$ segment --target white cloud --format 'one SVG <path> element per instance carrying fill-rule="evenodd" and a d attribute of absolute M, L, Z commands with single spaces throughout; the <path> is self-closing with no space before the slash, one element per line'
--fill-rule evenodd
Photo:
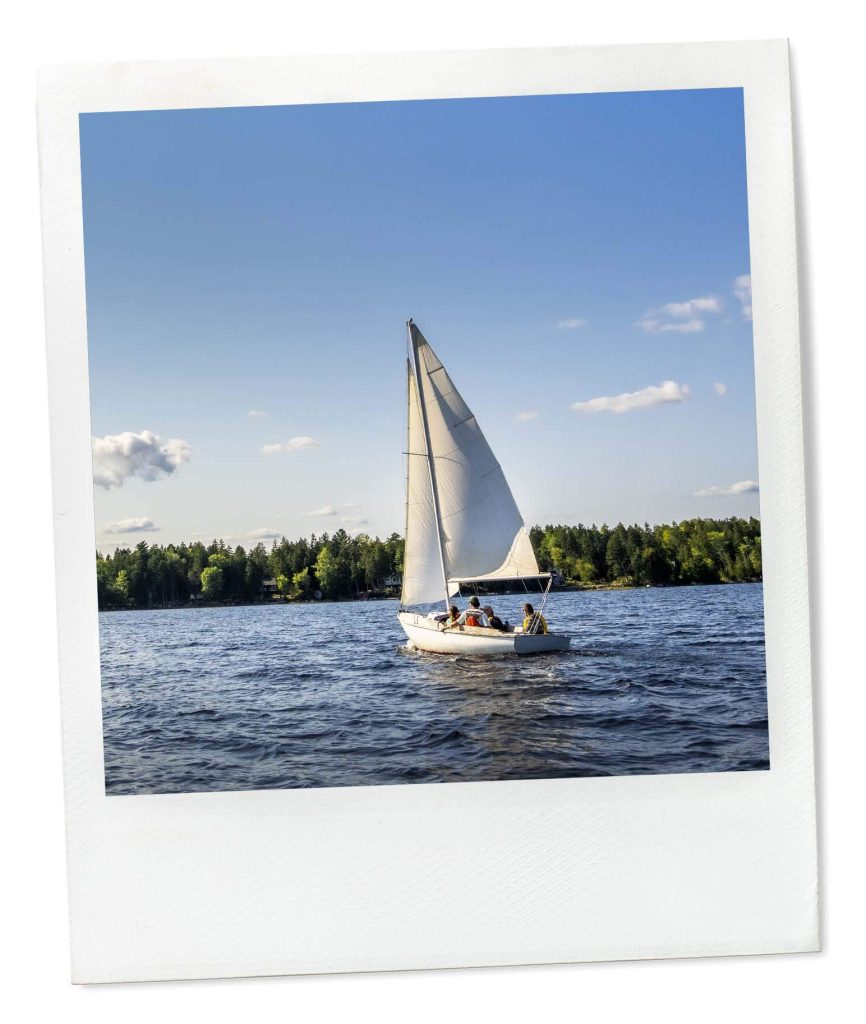
<path fill-rule="evenodd" d="M 266 412 L 254 408 L 248 411 L 247 416 L 253 418 L 266 418 L 268 414 Z"/>
<path fill-rule="evenodd" d="M 643 409 L 662 404 L 682 402 L 689 395 L 689 386 L 669 379 L 658 386 L 649 386 L 634 392 L 608 397 L 599 397 L 586 401 L 573 403 L 570 407 L 574 410 L 587 413 L 611 412 L 616 415 L 638 409 Z"/>
<path fill-rule="evenodd" d="M 309 517 L 334 516 L 357 507 L 354 503 L 344 503 L 338 505 L 328 504 L 316 509 L 310 511 L 305 514 Z"/>
<path fill-rule="evenodd" d="M 684 302 L 664 304 L 661 308 L 662 312 L 677 319 L 686 320 L 691 319 L 698 315 L 709 313 L 721 313 L 721 303 L 716 297 L 707 296 L 693 299 Z"/>
<path fill-rule="evenodd" d="M 539 415 L 538 411 L 526 411 L 517 414 L 516 419 L 519 421 L 530 421 L 536 419 Z"/>
<path fill-rule="evenodd" d="M 692 496 L 699 497 L 734 496 L 748 494 L 758 493 L 759 489 L 758 483 L 754 481 L 742 481 L 724 486 L 713 485 L 694 492 Z"/>
<path fill-rule="evenodd" d="M 368 524 L 368 519 L 358 516 L 352 516 L 348 517 L 344 516 L 341 520 L 344 524 L 357 526 L 361 525 Z"/>
<path fill-rule="evenodd" d="M 268 455 L 283 452 L 293 452 L 306 449 L 314 449 L 323 447 L 322 443 L 309 436 L 297 436 L 283 443 L 276 443 L 264 445 L 261 449 L 262 453 Z"/>
<path fill-rule="evenodd" d="M 280 539 L 283 535 L 281 531 L 266 527 L 264 527 L 251 531 L 248 536 L 254 540 Z"/>
<path fill-rule="evenodd" d="M 189 459 L 191 447 L 187 442 L 179 439 L 170 439 L 164 442 L 148 429 L 138 433 L 128 431 L 115 435 L 107 435 L 101 438 L 92 438 L 93 468 L 94 484 L 107 489 L 122 486 L 125 480 L 134 477 L 150 482 L 175 473 L 180 466 Z"/>
<path fill-rule="evenodd" d="M 733 292 L 738 301 L 740 302 L 742 315 L 745 320 L 752 320 L 752 297 L 751 276 L 747 274 L 739 276 L 733 281 Z"/>
<path fill-rule="evenodd" d="M 675 332 L 678 333 L 693 333 L 703 331 L 705 327 L 705 322 L 700 319 L 694 319 L 683 322 L 666 322 L 657 318 L 648 318 L 641 321 L 639 325 L 648 332 L 653 333 Z"/>
<path fill-rule="evenodd" d="M 555 326 L 559 329 L 577 329 L 587 325 L 588 321 L 582 318 L 565 318 L 556 322 Z"/>
<path fill-rule="evenodd" d="M 139 517 L 137 518 L 130 518 L 104 524 L 101 530 L 102 533 L 111 534 L 154 532 L 161 529 L 148 517 Z"/>
<path fill-rule="evenodd" d="M 726 384 L 717 381 L 713 383 L 713 387 L 716 392 L 719 396 L 726 396 L 728 389 Z"/>
<path fill-rule="evenodd" d="M 703 296 L 680 302 L 672 302 L 650 310 L 638 324 L 649 333 L 675 332 L 680 333 L 695 333 L 705 330 L 707 314 L 719 314 L 722 310 L 721 300 L 713 296 Z"/>

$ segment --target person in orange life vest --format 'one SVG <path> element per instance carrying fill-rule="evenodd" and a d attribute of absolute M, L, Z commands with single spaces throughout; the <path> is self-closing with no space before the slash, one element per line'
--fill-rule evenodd
<path fill-rule="evenodd" d="M 486 617 L 480 606 L 480 601 L 475 595 L 469 599 L 469 606 L 453 623 L 449 622 L 449 625 L 461 626 L 463 625 L 485 627 L 488 625 Z"/>
<path fill-rule="evenodd" d="M 547 623 L 543 615 L 534 611 L 532 604 L 525 602 L 523 609 L 525 617 L 523 623 L 523 632 L 527 634 L 546 634 L 549 632 Z"/>

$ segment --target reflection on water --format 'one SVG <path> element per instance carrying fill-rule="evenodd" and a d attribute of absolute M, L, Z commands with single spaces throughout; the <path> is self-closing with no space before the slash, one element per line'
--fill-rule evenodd
<path fill-rule="evenodd" d="M 392 602 L 169 610 L 100 615 L 106 772 L 108 793 L 150 793 L 766 769 L 769 765 L 761 586 L 740 585 L 559 594 L 550 599 L 551 624 L 572 633 L 572 650 L 566 654 L 480 659 L 409 651 Z M 506 612 L 519 608 L 520 597 L 496 599 Z"/>

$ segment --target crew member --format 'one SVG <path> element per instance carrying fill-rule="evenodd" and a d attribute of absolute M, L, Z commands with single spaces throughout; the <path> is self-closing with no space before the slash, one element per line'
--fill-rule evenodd
<path fill-rule="evenodd" d="M 525 602 L 523 609 L 525 617 L 523 623 L 523 632 L 526 634 L 548 634 L 549 631 L 547 623 L 543 615 L 539 612 L 534 611 L 532 604 Z"/>
<path fill-rule="evenodd" d="M 469 606 L 453 623 L 449 622 L 449 625 L 462 626 L 462 625 L 480 627 L 486 627 L 488 624 L 486 616 L 480 607 L 480 601 L 475 595 L 469 599 Z"/>
<path fill-rule="evenodd" d="M 493 608 L 489 605 L 482 608 L 487 618 L 487 623 L 490 628 L 503 632 L 508 631 L 508 625 L 501 620 L 500 617 L 495 614 Z"/>

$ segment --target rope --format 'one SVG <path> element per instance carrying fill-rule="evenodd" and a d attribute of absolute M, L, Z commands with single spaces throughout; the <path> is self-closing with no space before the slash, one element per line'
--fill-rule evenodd
<path fill-rule="evenodd" d="M 541 606 L 539 610 L 539 614 L 543 614 L 547 599 L 552 586 L 553 578 L 552 573 L 548 581 L 548 584 L 543 594 Z"/>

